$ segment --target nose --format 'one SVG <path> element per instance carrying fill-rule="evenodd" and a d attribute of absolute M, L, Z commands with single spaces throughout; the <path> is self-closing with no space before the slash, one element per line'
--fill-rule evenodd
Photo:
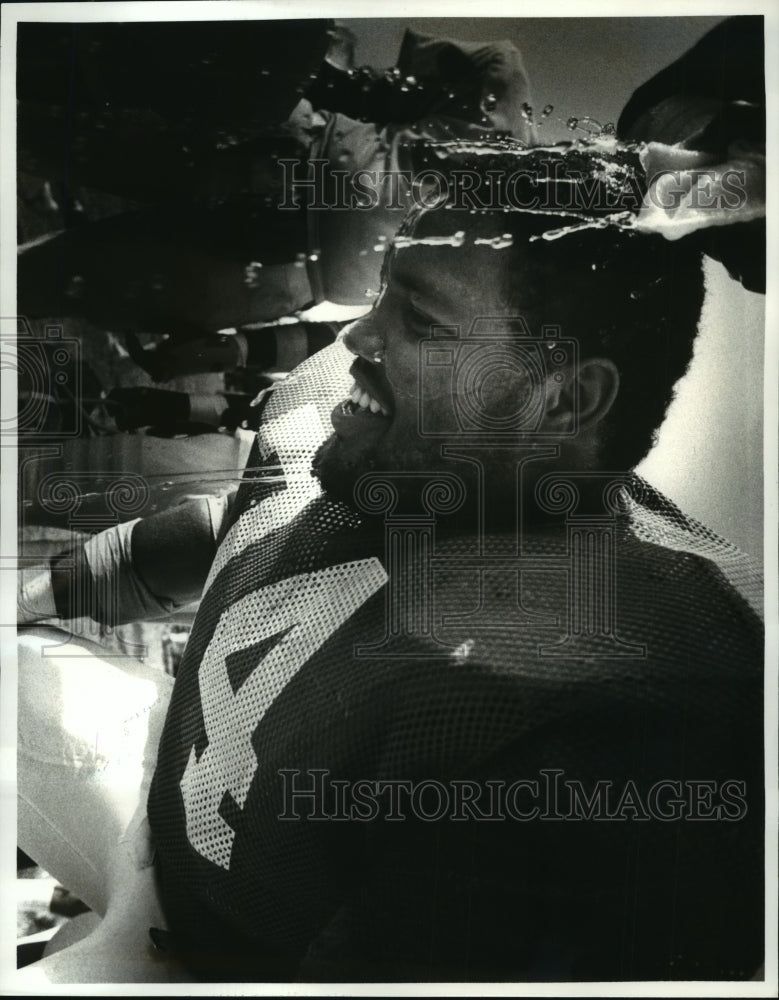
<path fill-rule="evenodd" d="M 357 320 L 345 329 L 341 334 L 340 339 L 349 351 L 376 364 L 381 364 L 384 360 L 386 347 L 384 338 L 375 317 L 375 312 Z"/>

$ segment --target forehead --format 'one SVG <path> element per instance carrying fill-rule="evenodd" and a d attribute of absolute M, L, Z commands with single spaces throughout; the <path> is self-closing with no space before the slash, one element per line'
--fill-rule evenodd
<path fill-rule="evenodd" d="M 520 255 L 513 239 L 507 237 L 505 220 L 502 213 L 472 214 L 468 212 L 438 210 L 425 213 L 396 237 L 388 260 L 385 278 L 396 290 L 404 290 L 427 301 L 475 307 L 481 304 L 492 309 L 506 307 L 516 296 Z"/>

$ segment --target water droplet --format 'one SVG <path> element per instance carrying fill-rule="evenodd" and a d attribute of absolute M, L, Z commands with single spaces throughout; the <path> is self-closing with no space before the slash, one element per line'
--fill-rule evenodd
<path fill-rule="evenodd" d="M 602 129 L 601 123 L 589 116 L 585 116 L 579 120 L 577 127 L 593 136 L 601 135 Z"/>
<path fill-rule="evenodd" d="M 542 115 L 545 119 L 554 109 L 554 105 L 548 104 L 543 108 Z"/>
<path fill-rule="evenodd" d="M 578 127 L 579 122 L 578 118 L 574 117 L 570 117 L 566 123 L 568 129 L 572 131 Z"/>
<path fill-rule="evenodd" d="M 497 104 L 497 98 L 494 94 L 490 93 L 484 97 L 482 104 L 483 108 L 485 112 L 491 112 L 496 108 Z"/>
<path fill-rule="evenodd" d="M 532 106 L 528 102 L 524 102 L 521 107 L 522 116 L 528 121 L 532 120 L 533 116 L 533 110 Z"/>
<path fill-rule="evenodd" d="M 613 122 L 609 122 L 604 125 L 602 130 L 602 134 L 611 136 L 616 135 L 616 127 Z"/>

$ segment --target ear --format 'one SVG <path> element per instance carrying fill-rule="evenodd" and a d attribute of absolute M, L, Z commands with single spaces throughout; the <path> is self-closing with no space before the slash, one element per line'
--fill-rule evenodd
<path fill-rule="evenodd" d="M 588 358 L 577 365 L 548 378 L 544 429 L 552 432 L 567 433 L 589 429 L 602 421 L 612 407 L 619 388 L 619 374 L 614 362 L 606 358 Z"/>

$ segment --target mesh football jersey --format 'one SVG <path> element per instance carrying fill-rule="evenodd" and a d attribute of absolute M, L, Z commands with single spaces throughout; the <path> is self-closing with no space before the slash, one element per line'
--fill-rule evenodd
<path fill-rule="evenodd" d="M 685 516 L 643 482 L 634 478 L 605 522 L 570 519 L 565 528 L 482 538 L 463 530 L 437 532 L 430 518 L 368 518 L 324 493 L 309 471 L 313 452 L 329 433 L 329 411 L 348 392 L 351 356 L 338 342 L 307 361 L 271 396 L 233 512 L 210 573 L 172 697 L 149 801 L 162 895 L 176 948 L 201 978 L 221 981 L 722 979 L 751 977 L 763 957 L 762 644 L 759 577 L 747 557 Z M 443 523 L 451 513 L 445 481 L 438 494 Z"/>

